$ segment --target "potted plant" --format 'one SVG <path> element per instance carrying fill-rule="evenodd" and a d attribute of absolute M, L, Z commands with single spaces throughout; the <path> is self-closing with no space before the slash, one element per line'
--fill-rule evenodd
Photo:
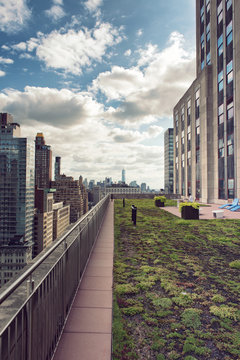
<path fill-rule="evenodd" d="M 199 204 L 195 202 L 184 202 L 179 204 L 179 210 L 181 213 L 181 217 L 184 219 L 199 219 Z"/>
<path fill-rule="evenodd" d="M 156 196 L 154 197 L 155 205 L 155 206 L 160 207 L 164 207 L 164 205 L 166 201 L 166 197 L 164 196 Z"/>

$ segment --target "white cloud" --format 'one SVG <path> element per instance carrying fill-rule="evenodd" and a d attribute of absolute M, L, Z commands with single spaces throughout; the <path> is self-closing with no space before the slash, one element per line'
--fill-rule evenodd
<path fill-rule="evenodd" d="M 22 135 L 35 137 L 37 131 L 43 131 L 47 143 L 52 145 L 54 155 L 62 156 L 64 172 L 77 178 L 81 173 L 84 177 L 102 179 L 106 176 L 111 176 L 116 180 L 121 179 L 121 169 L 125 168 L 127 172 L 127 182 L 136 179 L 139 183 L 144 182 L 155 188 L 163 187 L 163 165 L 164 161 L 163 140 L 163 132 L 171 124 L 172 111 L 174 106 L 194 79 L 195 73 L 195 62 L 193 54 L 185 48 L 184 40 L 181 34 L 173 33 L 170 38 L 165 48 L 161 51 L 155 46 L 150 44 L 133 55 L 135 59 L 138 54 L 138 62 L 129 69 L 114 65 L 111 70 L 100 74 L 93 82 L 89 88 L 88 92 L 84 92 L 64 89 L 60 90 L 48 88 L 26 87 L 23 92 L 11 89 L 6 90 L 0 94 L 0 102 L 2 111 L 7 111 L 13 114 L 15 119 L 22 125 Z M 114 29 L 115 35 L 111 34 L 112 26 L 108 31 L 98 23 L 95 29 L 78 31 L 70 30 L 63 33 L 54 32 L 48 35 L 38 34 L 36 39 L 32 38 L 27 43 L 24 52 L 36 49 L 40 59 L 39 49 L 48 53 L 44 59 L 47 66 L 78 74 L 84 67 L 92 65 L 96 61 L 100 61 L 110 46 L 120 40 L 118 31 Z M 104 106 L 93 98 L 99 91 L 108 98 L 109 103 Z M 51 46 L 55 50 L 54 61 L 60 61 L 53 65 L 50 60 L 50 52 Z M 60 59 L 69 56 L 70 62 L 66 66 Z M 106 39 L 103 35 L 110 32 L 110 37 Z M 75 47 L 76 43 L 80 44 L 80 50 Z M 71 58 L 75 53 L 75 61 Z M 99 33 L 94 33 L 97 28 Z"/>
<path fill-rule="evenodd" d="M 22 136 L 27 136 L 33 139 L 37 132 L 44 132 L 46 143 L 52 146 L 53 156 L 62 156 L 62 171 L 68 175 L 78 178 L 80 174 L 87 178 L 103 179 L 107 176 L 111 176 L 117 181 L 121 175 L 121 170 L 124 166 L 127 171 L 127 177 L 129 181 L 136 179 L 140 182 L 146 182 L 152 186 L 160 187 L 157 181 L 160 169 L 159 160 L 163 153 L 163 146 L 147 146 L 141 143 L 146 139 L 150 139 L 161 133 L 161 127 L 156 125 L 146 128 L 142 131 L 136 130 L 109 128 L 108 123 L 104 121 L 104 110 L 102 105 L 93 100 L 89 93 L 75 92 L 65 89 L 59 90 L 46 88 L 26 87 L 23 92 L 12 89 L 6 90 L 0 94 L 0 102 L 2 110 L 13 114 L 15 120 L 21 124 Z"/>
<path fill-rule="evenodd" d="M 8 58 L 4 58 L 0 56 L 0 63 L 5 64 L 13 64 L 14 62 L 12 59 Z"/>
<path fill-rule="evenodd" d="M 25 26 L 31 15 L 31 12 L 26 3 L 26 0 L 0 0 L 0 12 L 1 16 L 0 27 L 0 31 L 2 31 L 8 33 L 14 33 L 19 31 Z"/>
<path fill-rule="evenodd" d="M 129 50 L 125 51 L 124 55 L 127 56 L 131 56 L 132 52 L 131 49 L 127 49 Z"/>
<path fill-rule="evenodd" d="M 45 11 L 45 13 L 48 17 L 54 21 L 57 21 L 66 15 L 64 9 L 62 8 L 63 2 L 60 0 L 54 0 L 53 2 L 54 4 L 50 9 Z"/>
<path fill-rule="evenodd" d="M 100 23 L 102 24 L 97 24 L 95 28 L 91 30 L 85 29 L 77 31 L 73 30 L 70 30 L 65 33 L 61 33 L 57 31 L 54 31 L 48 35 L 41 37 L 40 42 L 36 50 L 37 57 L 41 60 L 44 61 L 47 67 L 57 69 L 62 69 L 63 71 L 75 74 L 81 74 L 84 67 L 90 67 L 94 61 L 101 62 L 108 49 L 114 45 L 119 43 L 122 39 L 117 29 L 108 23 Z"/>
<path fill-rule="evenodd" d="M 4 71 L 0 70 L 0 77 L 2 77 L 6 75 L 6 73 Z"/>
<path fill-rule="evenodd" d="M 143 34 L 143 30 L 142 29 L 138 29 L 137 34 L 138 37 L 141 37 Z"/>
<path fill-rule="evenodd" d="M 148 123 L 156 121 L 160 118 L 168 117 L 172 115 L 172 111 L 174 106 L 189 86 L 194 79 L 195 73 L 195 58 L 193 53 L 184 48 L 184 37 L 180 34 L 175 32 L 170 35 L 169 41 L 165 49 L 159 51 L 156 45 L 149 44 L 145 48 L 138 51 L 139 58 L 137 66 L 127 69 L 114 66 L 110 71 L 101 74 L 94 80 L 92 89 L 96 92 L 100 91 L 106 95 L 109 100 L 115 100 L 120 101 L 119 107 L 111 107 L 107 110 L 106 117 L 121 124 L 133 124 Z"/>
<path fill-rule="evenodd" d="M 53 127 L 60 127 L 64 128 L 68 127 L 75 126 L 93 118 L 98 118 L 102 111 L 102 106 L 95 101 L 86 93 L 75 93 L 72 91 L 65 89 L 60 90 L 47 88 L 33 87 L 27 86 L 23 92 L 12 89 L 6 89 L 4 92 L 0 93 L 0 99 L 1 107 L 12 113 L 16 116 L 20 123 L 29 124 L 34 121 L 51 125 Z"/>
<path fill-rule="evenodd" d="M 100 74 L 97 79 L 94 80 L 92 86 L 92 90 L 99 90 L 103 92 L 107 96 L 108 100 L 119 100 L 126 97 L 136 91 L 140 91 L 144 85 L 144 76 L 142 72 L 138 68 L 134 68 L 126 69 L 122 67 L 118 66 L 114 66 L 111 70 Z"/>
<path fill-rule="evenodd" d="M 87 0 L 85 3 L 85 7 L 91 12 L 96 12 L 98 9 L 102 4 L 102 0 Z"/>
<path fill-rule="evenodd" d="M 11 46 L 12 49 L 18 51 L 26 51 L 27 47 L 27 44 L 25 42 L 21 42 L 17 44 Z"/>

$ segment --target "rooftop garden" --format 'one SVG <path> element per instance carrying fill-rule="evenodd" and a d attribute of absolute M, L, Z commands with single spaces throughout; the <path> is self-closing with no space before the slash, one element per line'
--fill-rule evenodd
<path fill-rule="evenodd" d="M 121 200 L 115 200 L 115 247 L 114 270 L 114 308 L 113 331 L 113 360 L 152 359 L 160 360 L 171 359 L 199 360 L 214 359 L 229 360 L 240 359 L 240 220 L 183 220 L 154 205 L 154 200 L 127 200 L 124 208 Z M 131 219 L 131 207 L 133 203 L 137 208 L 137 225 L 133 225 Z M 173 205 L 173 201 L 166 200 L 165 206 Z"/>

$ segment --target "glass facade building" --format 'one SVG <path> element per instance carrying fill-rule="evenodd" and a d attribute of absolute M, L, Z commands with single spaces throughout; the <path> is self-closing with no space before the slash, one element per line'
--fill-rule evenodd
<path fill-rule="evenodd" d="M 20 265 L 16 265 L 11 257 L 20 251 L 21 255 L 21 266 L 25 265 L 27 260 L 31 255 L 31 250 L 33 242 L 34 208 L 35 174 L 35 147 L 34 142 L 24 138 L 16 137 L 20 132 L 20 128 L 18 124 L 12 123 L 5 124 L 1 123 L 0 136 L 0 245 L 1 265 L 0 269 L 6 273 L 6 266 L 9 271 L 7 272 L 10 278 L 11 270 L 18 270 Z M 4 273 L 2 273 L 2 280 L 4 277 Z"/>

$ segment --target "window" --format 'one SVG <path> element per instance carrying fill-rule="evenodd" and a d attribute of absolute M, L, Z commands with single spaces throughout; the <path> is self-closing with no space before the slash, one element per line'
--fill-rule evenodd
<path fill-rule="evenodd" d="M 227 78 L 227 82 L 228 84 L 233 81 L 233 71 L 232 71 L 228 73 Z"/>
<path fill-rule="evenodd" d="M 232 42 L 233 38 L 232 31 L 227 37 L 227 45 L 228 45 Z"/>
<path fill-rule="evenodd" d="M 231 103 L 227 105 L 227 118 L 228 120 L 232 118 L 233 118 L 234 114 L 233 102 L 231 102 Z"/>
<path fill-rule="evenodd" d="M 222 43 L 223 45 L 223 34 L 221 34 L 218 39 L 218 48 Z"/>
<path fill-rule="evenodd" d="M 226 69 L 227 67 L 227 74 L 231 71 L 233 70 L 233 61 L 231 60 L 227 65 Z"/>
<path fill-rule="evenodd" d="M 223 44 L 219 46 L 218 51 L 218 56 L 220 56 L 223 52 Z"/>
<path fill-rule="evenodd" d="M 218 87 L 218 88 L 219 93 L 222 89 L 223 90 L 223 80 L 219 82 Z"/>
<path fill-rule="evenodd" d="M 218 108 L 218 115 L 224 114 L 223 113 L 223 104 L 221 104 Z"/>
<path fill-rule="evenodd" d="M 232 21 L 231 21 L 226 28 L 226 35 L 227 35 L 231 34 L 229 33 L 232 32 Z"/>
<path fill-rule="evenodd" d="M 223 13 L 222 10 L 218 16 L 218 25 L 223 19 Z"/>
<path fill-rule="evenodd" d="M 210 52 L 207 54 L 206 60 L 207 64 L 209 64 L 211 59 Z"/>
<path fill-rule="evenodd" d="M 226 6 L 227 8 L 228 11 L 229 9 L 232 5 L 232 0 L 227 0 Z"/>
<path fill-rule="evenodd" d="M 223 6 L 222 1 L 221 1 L 217 8 L 217 14 L 219 15 L 222 10 L 223 10 Z"/>
<path fill-rule="evenodd" d="M 218 75 L 218 83 L 223 80 L 223 71 L 221 71 Z"/>

